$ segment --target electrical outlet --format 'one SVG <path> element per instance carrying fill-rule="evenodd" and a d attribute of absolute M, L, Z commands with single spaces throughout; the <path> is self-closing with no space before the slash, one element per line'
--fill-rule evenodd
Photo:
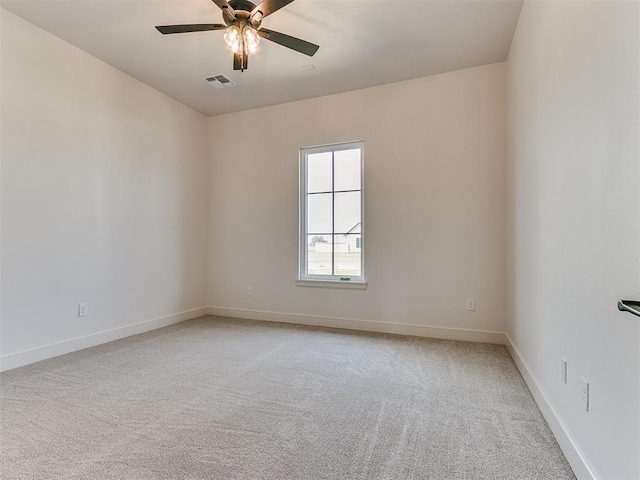
<path fill-rule="evenodd" d="M 248 296 L 252 296 L 253 294 L 253 288 L 250 286 L 248 286 L 247 289 L 247 294 Z"/>
<path fill-rule="evenodd" d="M 580 388 L 581 390 L 581 402 L 583 407 L 588 413 L 590 409 L 590 386 L 589 382 L 585 379 L 581 378 Z"/>
<path fill-rule="evenodd" d="M 560 368 L 561 366 L 560 374 L 562 383 L 567 384 L 568 382 L 568 364 L 567 360 L 563 357 L 561 357 Z"/>
<path fill-rule="evenodd" d="M 80 303 L 82 304 L 78 304 L 78 317 L 88 316 L 88 303 Z"/>
<path fill-rule="evenodd" d="M 473 299 L 467 299 L 466 302 L 466 310 L 469 311 L 475 311 L 475 300 Z"/>

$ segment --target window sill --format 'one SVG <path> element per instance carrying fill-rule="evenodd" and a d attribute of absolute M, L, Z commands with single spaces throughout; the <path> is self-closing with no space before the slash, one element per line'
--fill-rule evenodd
<path fill-rule="evenodd" d="M 332 280 L 298 279 L 295 284 L 300 287 L 313 287 L 328 288 L 345 289 L 366 290 L 368 282 L 364 281 L 346 281 Z"/>

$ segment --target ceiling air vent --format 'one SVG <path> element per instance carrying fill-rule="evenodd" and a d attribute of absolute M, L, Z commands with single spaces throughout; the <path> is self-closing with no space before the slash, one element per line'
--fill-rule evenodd
<path fill-rule="evenodd" d="M 217 74 L 202 78 L 217 89 L 235 87 L 236 83 L 234 82 L 228 77 L 224 74 Z"/>

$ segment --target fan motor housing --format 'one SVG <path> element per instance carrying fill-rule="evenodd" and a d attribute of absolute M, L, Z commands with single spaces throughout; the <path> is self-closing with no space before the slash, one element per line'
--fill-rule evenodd
<path fill-rule="evenodd" d="M 231 15 L 227 9 L 223 9 L 223 21 L 229 26 L 242 23 L 243 24 L 250 24 L 252 28 L 257 29 L 261 25 L 262 15 L 256 15 L 251 19 L 251 13 L 256 5 L 248 0 L 233 0 L 228 3 L 235 11 L 235 18 Z"/>

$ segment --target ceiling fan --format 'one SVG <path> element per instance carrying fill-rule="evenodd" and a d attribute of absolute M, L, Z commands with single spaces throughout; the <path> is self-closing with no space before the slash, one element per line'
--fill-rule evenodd
<path fill-rule="evenodd" d="M 201 24 L 179 25 L 155 26 L 158 31 L 163 34 L 170 34 L 218 30 L 225 30 L 224 41 L 234 54 L 233 66 L 234 70 L 245 71 L 248 65 L 248 56 L 259 52 L 260 37 L 312 57 L 320 47 L 304 40 L 261 27 L 261 23 L 264 18 L 292 2 L 294 0 L 264 0 L 256 6 L 256 5 L 248 0 L 212 0 L 222 11 L 225 24 Z"/>

